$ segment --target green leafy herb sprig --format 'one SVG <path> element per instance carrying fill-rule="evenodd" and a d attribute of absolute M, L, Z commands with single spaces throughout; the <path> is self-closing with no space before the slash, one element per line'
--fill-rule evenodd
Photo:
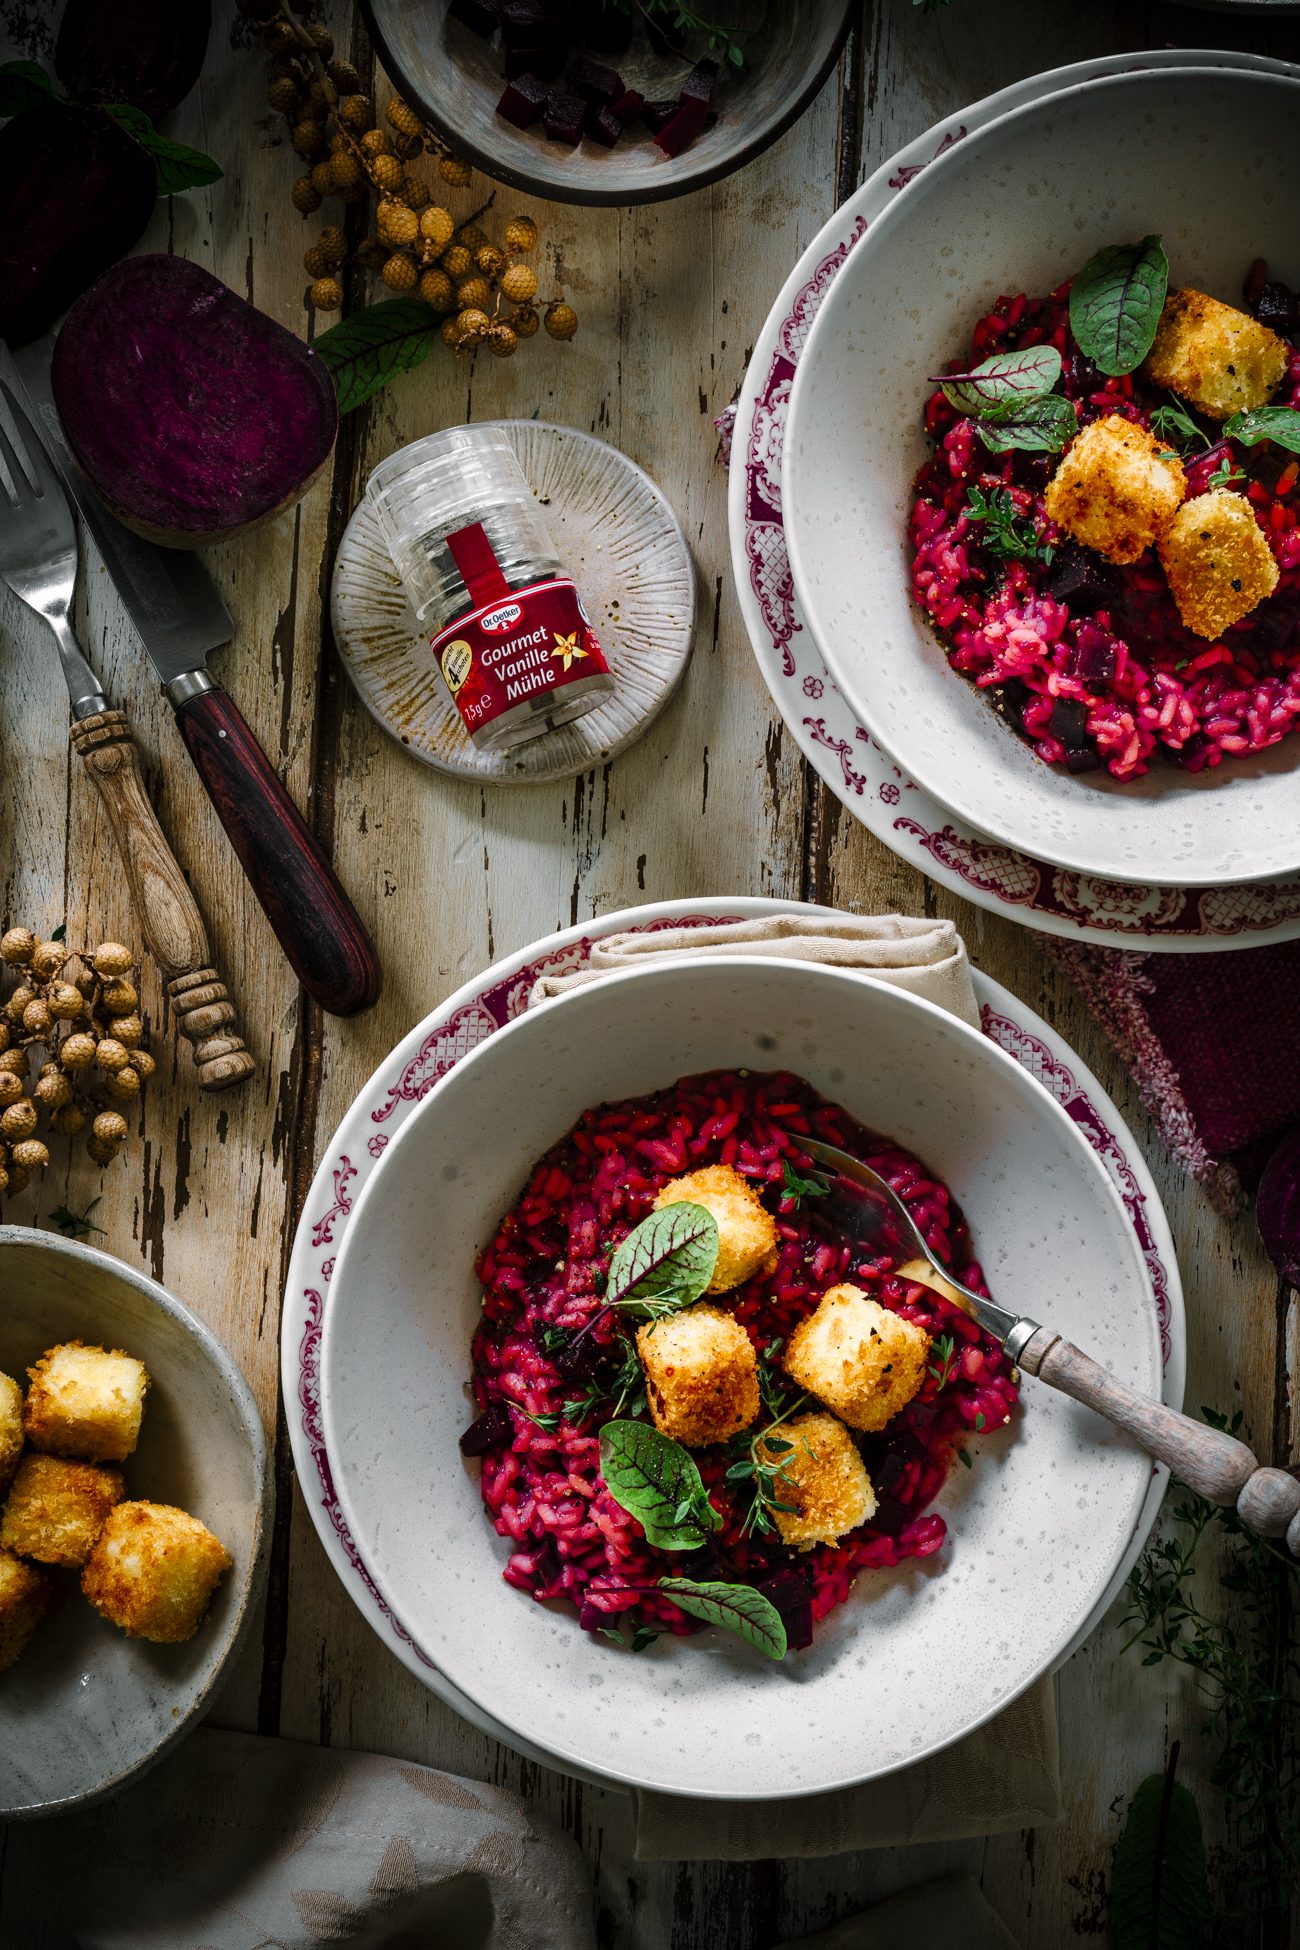
<path fill-rule="evenodd" d="M 1192 1793 L 1175 1779 L 1180 1743 L 1173 1742 L 1165 1772 L 1145 1778 L 1134 1793 L 1114 1859 L 1107 1916 L 1113 1950 L 1201 1950 L 1209 1908 L 1205 1856 L 1199 1811 Z"/>
<path fill-rule="evenodd" d="M 784 1341 L 779 1338 L 768 1343 L 758 1357 L 758 1379 L 764 1418 L 758 1431 L 746 1431 L 732 1438 L 729 1448 L 732 1456 L 725 1478 L 742 1502 L 747 1491 L 750 1499 L 741 1521 L 741 1535 L 769 1536 L 778 1529 L 774 1513 L 796 1514 L 798 1506 L 785 1499 L 791 1483 L 790 1466 L 797 1450 L 793 1440 L 772 1433 L 808 1403 L 808 1395 L 797 1391 L 791 1400 L 785 1378 L 776 1361 Z"/>
<path fill-rule="evenodd" d="M 948 401 L 957 411 L 974 419 L 981 439 L 991 451 L 1004 452 L 1014 448 L 1027 451 L 1056 452 L 1064 448 L 1077 431 L 1077 418 L 1070 402 L 1052 390 L 1062 375 L 1062 359 L 1058 348 L 1044 344 L 992 355 L 968 372 L 934 376 Z"/>
<path fill-rule="evenodd" d="M 937 1390 L 942 1390 L 947 1384 L 957 1366 L 957 1353 L 955 1339 L 951 1332 L 946 1332 L 933 1342 L 932 1351 L 938 1358 L 936 1362 L 928 1363 L 927 1372 L 937 1381 Z"/>
<path fill-rule="evenodd" d="M 1171 1485 L 1173 1527 L 1145 1549 L 1128 1581 L 1127 1648 L 1141 1648 L 1146 1666 L 1170 1659 L 1193 1670 L 1207 1710 L 1206 1734 L 1214 1745 L 1211 1778 L 1223 1795 L 1233 1840 L 1242 1857 L 1234 1884 L 1240 1891 L 1277 1905 L 1288 1901 L 1300 1874 L 1300 1661 L 1293 1633 L 1297 1565 L 1283 1550 L 1245 1528 L 1233 1509 L 1215 1507 L 1180 1483 Z M 1226 1542 L 1228 1566 L 1216 1579 L 1228 1605 L 1211 1610 L 1205 1587 L 1214 1577 L 1202 1559 L 1207 1540 Z M 1209 1425 L 1236 1435 L 1244 1418 L 1201 1409 Z"/>
<path fill-rule="evenodd" d="M 159 134 L 148 114 L 130 104 L 109 104 L 104 109 L 148 152 L 154 163 L 159 197 L 165 197 L 220 180 L 223 173 L 216 161 L 204 153 Z M 48 73 L 36 62 L 16 61 L 0 64 L 0 119 L 12 117 L 31 107 L 52 102 L 68 105 L 56 92 Z"/>
<path fill-rule="evenodd" d="M 1055 553 L 1055 545 L 1043 540 L 1031 516 L 1018 515 L 1010 490 L 1002 486 L 988 490 L 972 485 L 968 491 L 966 510 L 972 522 L 980 525 L 982 533 L 976 538 L 988 555 L 1050 565 Z"/>
<path fill-rule="evenodd" d="M 101 1201 L 97 1196 L 81 1214 L 64 1205 L 54 1208 L 50 1215 L 52 1221 L 68 1238 L 86 1237 L 93 1233 L 105 1233 L 105 1228 L 92 1221 L 91 1215 Z"/>
<path fill-rule="evenodd" d="M 671 1552 L 700 1549 L 724 1521 L 711 1504 L 694 1460 L 684 1446 L 648 1424 L 629 1420 L 606 1422 L 600 1433 L 601 1473 L 610 1496 L 643 1526 L 648 1543 Z M 687 1613 L 737 1634 L 771 1658 L 782 1658 L 787 1648 L 785 1628 L 774 1606 L 755 1588 L 742 1582 L 662 1577 L 633 1588 L 661 1592 Z"/>
<path fill-rule="evenodd" d="M 732 31 L 703 18 L 687 7 L 677 4 L 677 0 L 604 0 L 604 4 L 623 14 L 639 13 L 652 25 L 664 20 L 683 33 L 703 34 L 708 53 L 737 68 L 744 67 L 744 54 L 740 42 Z"/>
<path fill-rule="evenodd" d="M 1168 288 L 1169 267 L 1160 236 L 1152 234 L 1136 244 L 1110 245 L 1096 254 L 1073 279 L 1069 304 L 1070 329 L 1080 351 L 1104 374 L 1115 377 L 1134 371 L 1146 356 L 1155 339 Z"/>
<path fill-rule="evenodd" d="M 821 1198 L 829 1195 L 831 1187 L 829 1178 L 821 1172 L 811 1171 L 806 1174 L 796 1171 L 788 1159 L 783 1159 L 782 1171 L 781 1200 L 793 1212 L 805 1198 Z"/>

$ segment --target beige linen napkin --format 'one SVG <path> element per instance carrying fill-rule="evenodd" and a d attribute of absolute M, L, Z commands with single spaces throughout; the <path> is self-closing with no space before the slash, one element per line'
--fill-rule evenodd
<path fill-rule="evenodd" d="M 324 1943 L 344 1943 L 362 1950 L 595 1950 L 592 1899 L 575 1842 L 509 1792 L 395 1759 L 200 1728 L 176 1754 L 139 1782 L 89 1814 L 10 1831 L 6 1883 L 33 1921 L 62 1926 L 39 1939 L 45 1950 L 254 1950 L 312 1950 Z"/>
<path fill-rule="evenodd" d="M 919 1946 L 919 1950 L 1018 1950 L 1017 1942 L 984 1897 L 972 1876 L 956 1874 L 908 1889 L 865 1912 L 842 1921 L 815 1935 L 775 1946 L 777 1950 L 896 1950 L 899 1943 Z"/>
<path fill-rule="evenodd" d="M 785 914 L 752 920 L 608 935 L 594 942 L 585 968 L 539 979 L 530 993 L 530 1004 L 550 999 L 609 973 L 666 962 L 739 954 L 803 960 L 865 972 L 921 996 L 978 1028 L 980 1024 L 965 946 L 952 922 L 903 916 L 862 916 L 809 912 L 807 917 Z"/>
<path fill-rule="evenodd" d="M 943 1752 L 873 1783 L 833 1794 L 787 1800 L 723 1803 L 645 1792 L 636 1794 L 636 1853 L 640 1859 L 731 1859 L 830 1855 L 854 1850 L 978 1836 L 1059 1820 L 1061 1809 L 1059 1759 L 1053 1681 L 1043 1679 L 992 1722 Z M 587 968 L 537 982 L 529 1004 L 546 1001 L 619 970 L 675 960 L 743 953 L 807 960 L 860 971 L 905 988 L 979 1027 L 979 1016 L 965 945 L 951 922 L 900 916 L 858 916 L 810 911 L 806 917 L 786 914 L 758 920 L 610 935 L 594 943 Z"/>

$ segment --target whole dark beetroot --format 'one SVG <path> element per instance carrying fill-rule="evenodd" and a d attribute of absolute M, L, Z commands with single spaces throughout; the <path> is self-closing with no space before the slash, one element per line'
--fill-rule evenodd
<path fill-rule="evenodd" d="M 52 391 L 71 453 L 94 489 L 127 526 L 162 545 L 187 548 L 227 539 L 297 503 L 327 463 L 338 431 L 337 395 L 326 364 L 296 336 L 246 302 L 200 267 L 180 257 L 147 254 L 115 264 L 77 301 L 57 337 L 52 366 Z"/>
<path fill-rule="evenodd" d="M 52 101 L 26 109 L 0 127 L 0 336 L 16 346 L 42 334 L 99 274 L 134 245 L 145 228 L 157 196 L 155 166 L 143 147 L 99 107 L 65 106 Z"/>
<path fill-rule="evenodd" d="M 197 81 L 206 52 L 211 23 L 211 0 L 67 0 L 54 51 L 55 72 L 71 97 L 89 102 L 133 104 L 155 118 L 177 107 Z"/>

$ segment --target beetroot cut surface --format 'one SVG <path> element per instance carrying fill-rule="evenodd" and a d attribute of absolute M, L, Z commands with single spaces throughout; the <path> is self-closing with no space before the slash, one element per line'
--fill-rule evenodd
<path fill-rule="evenodd" d="M 178 257 L 146 254 L 112 266 L 73 307 L 56 340 L 52 371 L 53 395 L 73 457 L 101 498 L 135 531 L 169 546 L 194 547 L 224 539 L 296 503 L 327 462 L 338 431 L 338 407 L 333 381 L 323 362 L 296 336 L 250 305 L 200 267 Z"/>
<path fill-rule="evenodd" d="M 58 77 L 73 99 L 104 103 L 130 103 L 155 118 L 178 106 L 197 81 L 206 52 L 211 22 L 211 0 L 67 0 L 55 47 L 54 64 Z"/>
<path fill-rule="evenodd" d="M 101 108 L 62 105 L 52 100 L 21 111 L 0 128 L 0 336 L 17 346 L 45 332 L 85 287 L 138 240 L 148 221 L 157 196 L 155 167 L 146 150 Z"/>

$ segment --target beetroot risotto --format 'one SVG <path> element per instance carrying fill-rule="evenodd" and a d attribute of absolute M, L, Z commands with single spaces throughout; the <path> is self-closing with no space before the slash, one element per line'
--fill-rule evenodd
<path fill-rule="evenodd" d="M 1195 772 L 1262 751 L 1291 734 L 1300 710 L 1300 298 L 1257 262 L 1244 283 L 1244 311 L 1192 289 L 1166 291 L 1168 269 L 1157 237 L 1112 248 L 1046 297 L 1005 296 L 976 324 L 969 348 L 926 401 L 925 424 L 934 448 L 916 478 L 910 525 L 913 595 L 939 634 L 953 668 L 973 683 L 1041 759 L 1079 773 L 1104 767 L 1117 781 L 1135 780 L 1161 759 Z M 1016 365 L 1036 348 L 1047 348 L 1047 364 Z"/>
<path fill-rule="evenodd" d="M 932 1505 L 952 1466 L 971 1466 L 970 1444 L 1008 1423 L 1018 1396 L 1009 1359 L 968 1315 L 929 1289 L 900 1278 L 832 1224 L 824 1209 L 827 1187 L 800 1147 L 809 1134 L 850 1149 L 888 1179 L 945 1265 L 978 1290 L 986 1291 L 962 1215 L 919 1161 L 861 1126 L 794 1075 L 736 1072 L 692 1076 L 650 1097 L 594 1107 L 544 1156 L 478 1261 L 483 1317 L 473 1341 L 473 1387 L 480 1414 L 461 1440 L 464 1453 L 481 1458 L 483 1502 L 510 1551 L 503 1577 L 538 1600 L 567 1599 L 583 1628 L 640 1648 L 662 1633 L 687 1634 L 716 1622 L 760 1641 L 726 1615 L 732 1597 L 764 1600 L 783 1626 L 774 1655 L 810 1644 L 815 1623 L 846 1599 L 858 1574 L 938 1552 L 947 1527 Z M 631 1453 L 677 1473 L 653 1518 L 623 1484 Z M 694 1254 L 696 1231 L 712 1242 L 689 1288 L 666 1297 L 665 1274 Z M 630 1287 L 627 1262 L 667 1243 L 651 1271 Z M 838 1358 L 827 1363 L 827 1324 Z"/>

